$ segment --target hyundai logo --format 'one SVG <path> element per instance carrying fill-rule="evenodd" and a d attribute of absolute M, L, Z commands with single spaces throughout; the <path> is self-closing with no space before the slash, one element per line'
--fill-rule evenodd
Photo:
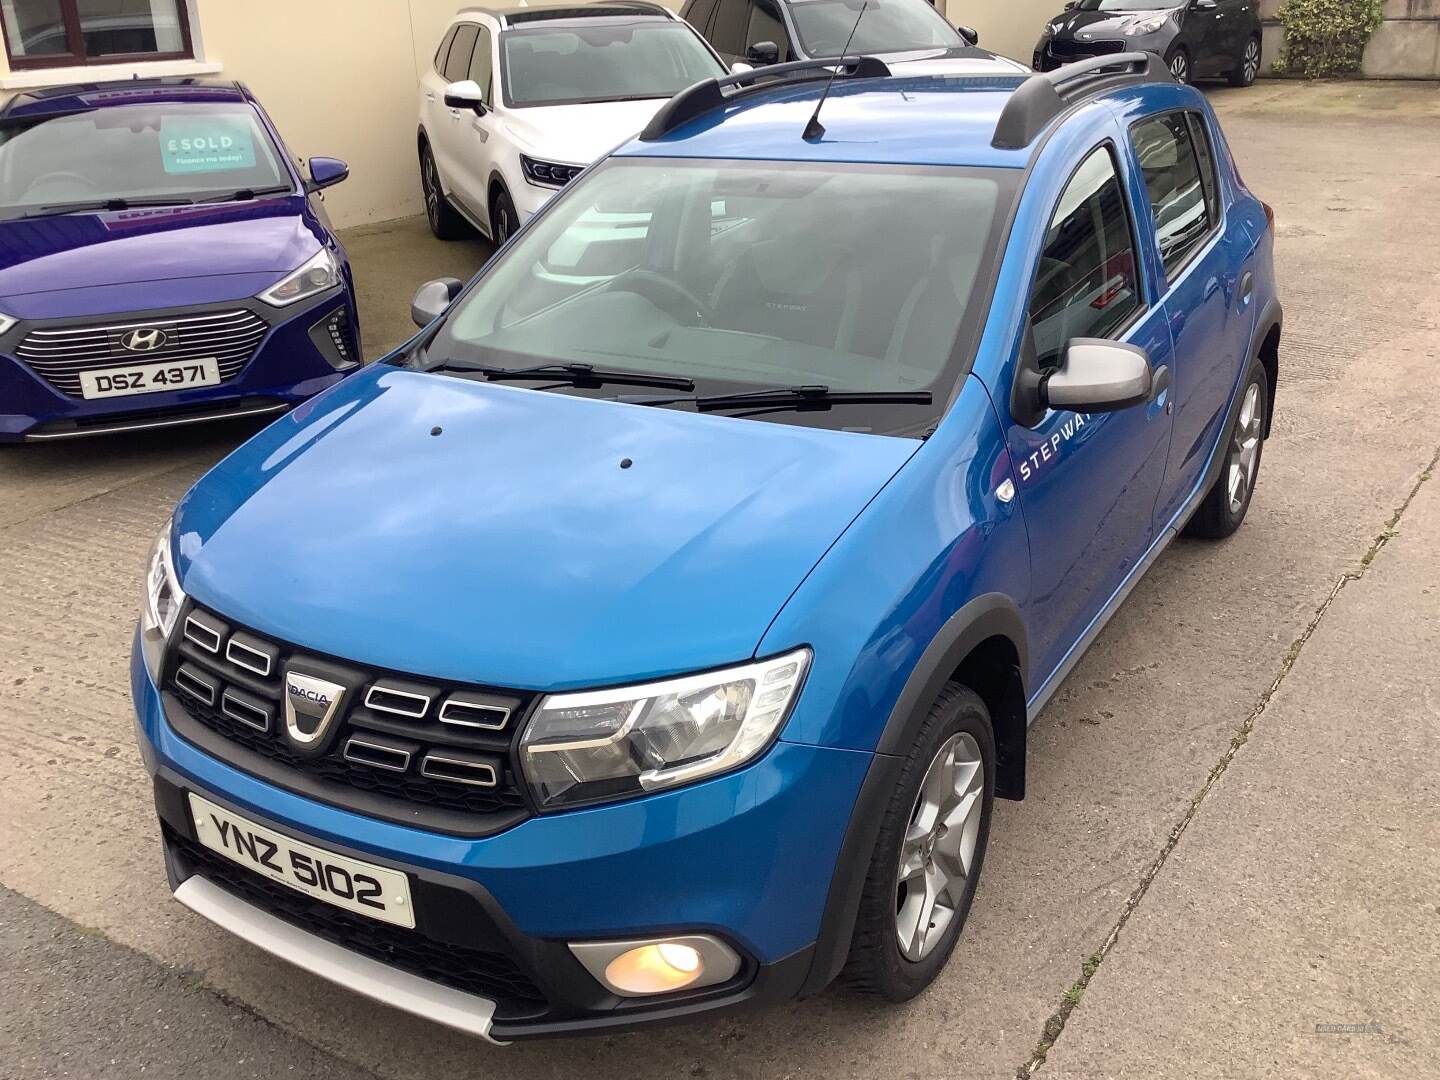
<path fill-rule="evenodd" d="M 128 351 L 135 352 L 151 352 L 162 348 L 169 340 L 167 333 L 162 329 L 150 327 L 133 329 L 126 332 L 119 338 L 119 344 Z"/>

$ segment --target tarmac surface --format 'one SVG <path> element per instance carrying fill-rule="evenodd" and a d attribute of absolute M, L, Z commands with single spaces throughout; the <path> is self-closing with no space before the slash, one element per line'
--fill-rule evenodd
<path fill-rule="evenodd" d="M 1276 208 L 1278 272 L 1287 313 L 1275 423 L 1247 524 L 1227 543 L 1180 541 L 1159 561 L 1031 729 L 1027 800 L 998 804 L 984 876 L 964 938 L 938 984 L 906 1008 L 884 1008 L 834 992 L 784 1008 L 626 1035 L 496 1048 L 379 1007 L 257 952 L 172 902 L 165 882 L 149 788 L 135 748 L 126 672 L 145 552 L 172 505 L 200 473 L 255 428 L 232 425 L 127 440 L 0 448 L 0 716 L 0 1078 L 254 1076 L 417 1078 L 824 1078 L 1404 1076 L 1435 1074 L 1440 1044 L 1440 999 L 1432 991 L 1440 935 L 1440 488 L 1440 89 L 1432 84 L 1268 84 L 1212 94 L 1247 183 Z M 425 278 L 473 273 L 487 249 L 432 241 L 420 220 L 357 229 L 345 237 L 359 277 L 367 356 L 407 338 L 409 295 Z"/>

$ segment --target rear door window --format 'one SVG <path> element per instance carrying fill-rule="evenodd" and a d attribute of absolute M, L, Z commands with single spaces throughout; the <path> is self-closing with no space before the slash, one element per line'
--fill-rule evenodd
<path fill-rule="evenodd" d="M 1112 152 L 1106 145 L 1093 150 L 1077 169 L 1060 198 L 1046 234 L 1030 302 L 1030 317 L 1037 357 L 1043 370 L 1058 366 L 1066 343 L 1074 337 L 1109 338 L 1123 329 L 1141 306 L 1132 224 Z"/>
<path fill-rule="evenodd" d="M 1203 244 L 1215 223 L 1213 195 L 1207 198 L 1207 189 L 1185 112 L 1173 112 L 1138 122 L 1131 129 L 1131 139 L 1146 186 L 1160 252 L 1167 276 L 1173 278 Z M 1213 169 L 1210 185 L 1213 190 Z"/>
<path fill-rule="evenodd" d="M 448 54 L 456 32 L 456 28 L 452 27 L 443 38 L 435 53 L 433 65 L 436 73 L 443 76 Z"/>
<path fill-rule="evenodd" d="M 745 50 L 745 39 L 749 23 L 751 0 L 719 0 L 709 36 L 712 46 L 728 61 L 743 57 Z"/>

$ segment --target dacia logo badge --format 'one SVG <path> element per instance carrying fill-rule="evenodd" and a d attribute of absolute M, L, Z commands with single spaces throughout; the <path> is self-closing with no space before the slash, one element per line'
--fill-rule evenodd
<path fill-rule="evenodd" d="M 119 343 L 125 350 L 133 352 L 151 352 L 162 348 L 169 340 L 167 333 L 159 328 L 150 327 L 132 329 L 120 336 Z"/>
<path fill-rule="evenodd" d="M 320 742 L 328 732 L 333 721 L 339 713 L 341 703 L 347 691 L 346 687 L 322 678 L 288 670 L 285 679 L 285 713 L 286 733 L 291 741 L 301 747 L 310 747 Z"/>

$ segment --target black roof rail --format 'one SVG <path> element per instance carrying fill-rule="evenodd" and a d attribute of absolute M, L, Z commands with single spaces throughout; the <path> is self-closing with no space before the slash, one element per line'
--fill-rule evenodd
<path fill-rule="evenodd" d="M 1127 52 L 1100 56 L 1068 64 L 1049 72 L 1033 74 L 1013 92 L 997 121 L 991 145 L 999 149 L 1024 149 L 1057 116 L 1075 101 L 1098 91 L 1142 83 L 1173 81 L 1168 68 L 1153 53 Z"/>
<path fill-rule="evenodd" d="M 507 27 L 533 22 L 611 17 L 654 17 L 675 18 L 674 13 L 660 4 L 634 0 L 601 0 L 597 2 L 576 3 L 572 6 L 538 6 L 534 8 L 510 8 L 494 13 Z"/>
<path fill-rule="evenodd" d="M 845 57 L 816 58 L 760 67 L 749 71 L 701 81 L 679 92 L 656 113 L 639 137 L 641 141 L 655 141 L 695 118 L 717 109 L 746 94 L 797 81 L 830 79 L 833 70 L 837 80 L 889 77 L 891 71 L 879 57 L 850 55 Z M 734 88 L 732 93 L 726 93 L 726 88 Z"/>

